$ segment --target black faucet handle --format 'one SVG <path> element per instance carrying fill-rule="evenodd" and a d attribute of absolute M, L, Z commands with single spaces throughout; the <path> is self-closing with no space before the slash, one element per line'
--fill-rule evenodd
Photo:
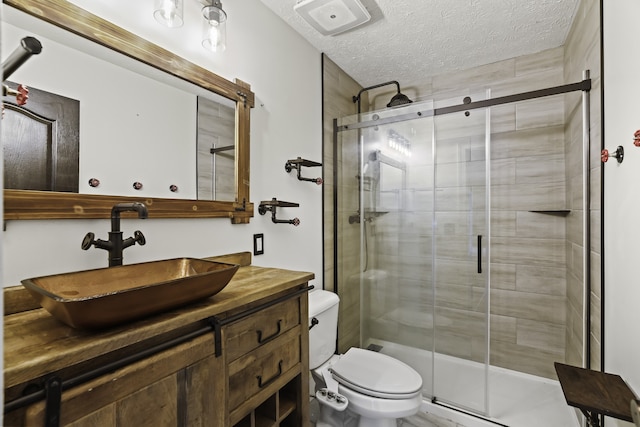
<path fill-rule="evenodd" d="M 81 245 L 82 250 L 87 250 L 91 248 L 95 241 L 95 234 L 92 232 L 88 232 L 85 236 L 81 244 Z"/>
<path fill-rule="evenodd" d="M 137 229 L 134 233 L 134 240 L 141 246 L 146 244 L 146 239 L 142 232 L 138 230 Z"/>

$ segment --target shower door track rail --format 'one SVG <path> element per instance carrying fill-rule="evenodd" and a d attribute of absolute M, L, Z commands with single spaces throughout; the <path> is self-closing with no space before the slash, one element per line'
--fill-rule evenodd
<path fill-rule="evenodd" d="M 398 115 L 393 117 L 374 119 L 346 125 L 337 126 L 335 130 L 338 132 L 364 128 L 405 121 L 431 117 L 475 109 L 484 108 L 522 101 L 579 91 L 588 92 L 591 90 L 591 79 L 587 78 L 579 82 L 553 87 L 483 100 L 460 104 L 452 106 L 437 108 Z"/>
<path fill-rule="evenodd" d="M 440 406 L 453 411 L 490 423 L 500 427 L 510 427 L 509 425 L 503 424 L 499 422 L 485 417 L 474 412 L 465 410 L 455 406 L 444 403 L 440 401 L 435 397 L 431 398 L 431 403 L 435 405 Z"/>

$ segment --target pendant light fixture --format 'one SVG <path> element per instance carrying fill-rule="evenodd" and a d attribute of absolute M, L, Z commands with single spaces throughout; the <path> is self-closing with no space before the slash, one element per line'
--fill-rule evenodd
<path fill-rule="evenodd" d="M 222 8 L 222 4 L 220 0 L 206 0 L 205 5 L 202 9 L 202 14 L 204 19 L 202 37 L 202 45 L 204 48 L 213 52 L 222 52 L 226 47 L 226 24 L 227 14 Z"/>
<path fill-rule="evenodd" d="M 183 23 L 183 0 L 156 0 L 155 2 L 154 17 L 156 21 L 167 27 L 172 28 L 182 27 Z"/>
<path fill-rule="evenodd" d="M 197 2 L 203 5 L 201 12 L 203 17 L 202 30 L 202 46 L 206 49 L 213 52 L 221 52 L 225 50 L 226 46 L 226 26 L 227 14 L 222 8 L 221 0 L 197 0 Z M 183 25 L 183 4 L 184 0 L 155 0 L 154 17 L 158 23 L 170 28 L 176 28 Z"/>

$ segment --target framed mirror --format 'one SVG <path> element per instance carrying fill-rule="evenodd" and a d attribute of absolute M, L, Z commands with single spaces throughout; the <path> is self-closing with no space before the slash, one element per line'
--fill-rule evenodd
<path fill-rule="evenodd" d="M 4 189 L 4 220 L 16 219 L 108 218 L 113 204 L 128 201 L 141 201 L 147 205 L 150 217 L 163 218 L 230 218 L 233 223 L 247 223 L 253 215 L 253 205 L 249 199 L 249 140 L 250 110 L 254 104 L 254 96 L 248 84 L 238 80 L 231 82 L 78 7 L 64 0 L 52 0 L 45 2 L 34 0 L 2 0 L 5 4 L 65 31 L 72 33 L 87 41 L 106 47 L 129 63 L 127 68 L 141 64 L 148 68 L 162 80 L 172 78 L 194 89 L 199 100 L 217 96 L 227 103 L 226 117 L 235 116 L 235 135 L 227 134 L 210 153 L 216 157 L 220 156 L 220 168 L 224 167 L 234 175 L 234 188 L 224 188 L 225 200 L 204 200 L 156 197 L 145 196 L 92 194 L 88 192 L 76 193 Z M 215 189 L 209 193 L 223 193 L 222 189 Z M 196 176 L 195 159 L 192 174 Z M 235 153 L 229 157 L 230 149 Z M 143 162 L 139 167 L 146 167 Z M 209 199 L 216 197 L 208 195 Z M 194 154 L 196 149 L 194 140 Z"/>

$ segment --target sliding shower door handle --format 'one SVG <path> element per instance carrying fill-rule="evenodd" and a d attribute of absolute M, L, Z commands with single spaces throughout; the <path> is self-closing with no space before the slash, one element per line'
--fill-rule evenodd
<path fill-rule="evenodd" d="M 482 235 L 478 235 L 477 238 L 477 273 L 480 274 L 482 273 Z"/>

